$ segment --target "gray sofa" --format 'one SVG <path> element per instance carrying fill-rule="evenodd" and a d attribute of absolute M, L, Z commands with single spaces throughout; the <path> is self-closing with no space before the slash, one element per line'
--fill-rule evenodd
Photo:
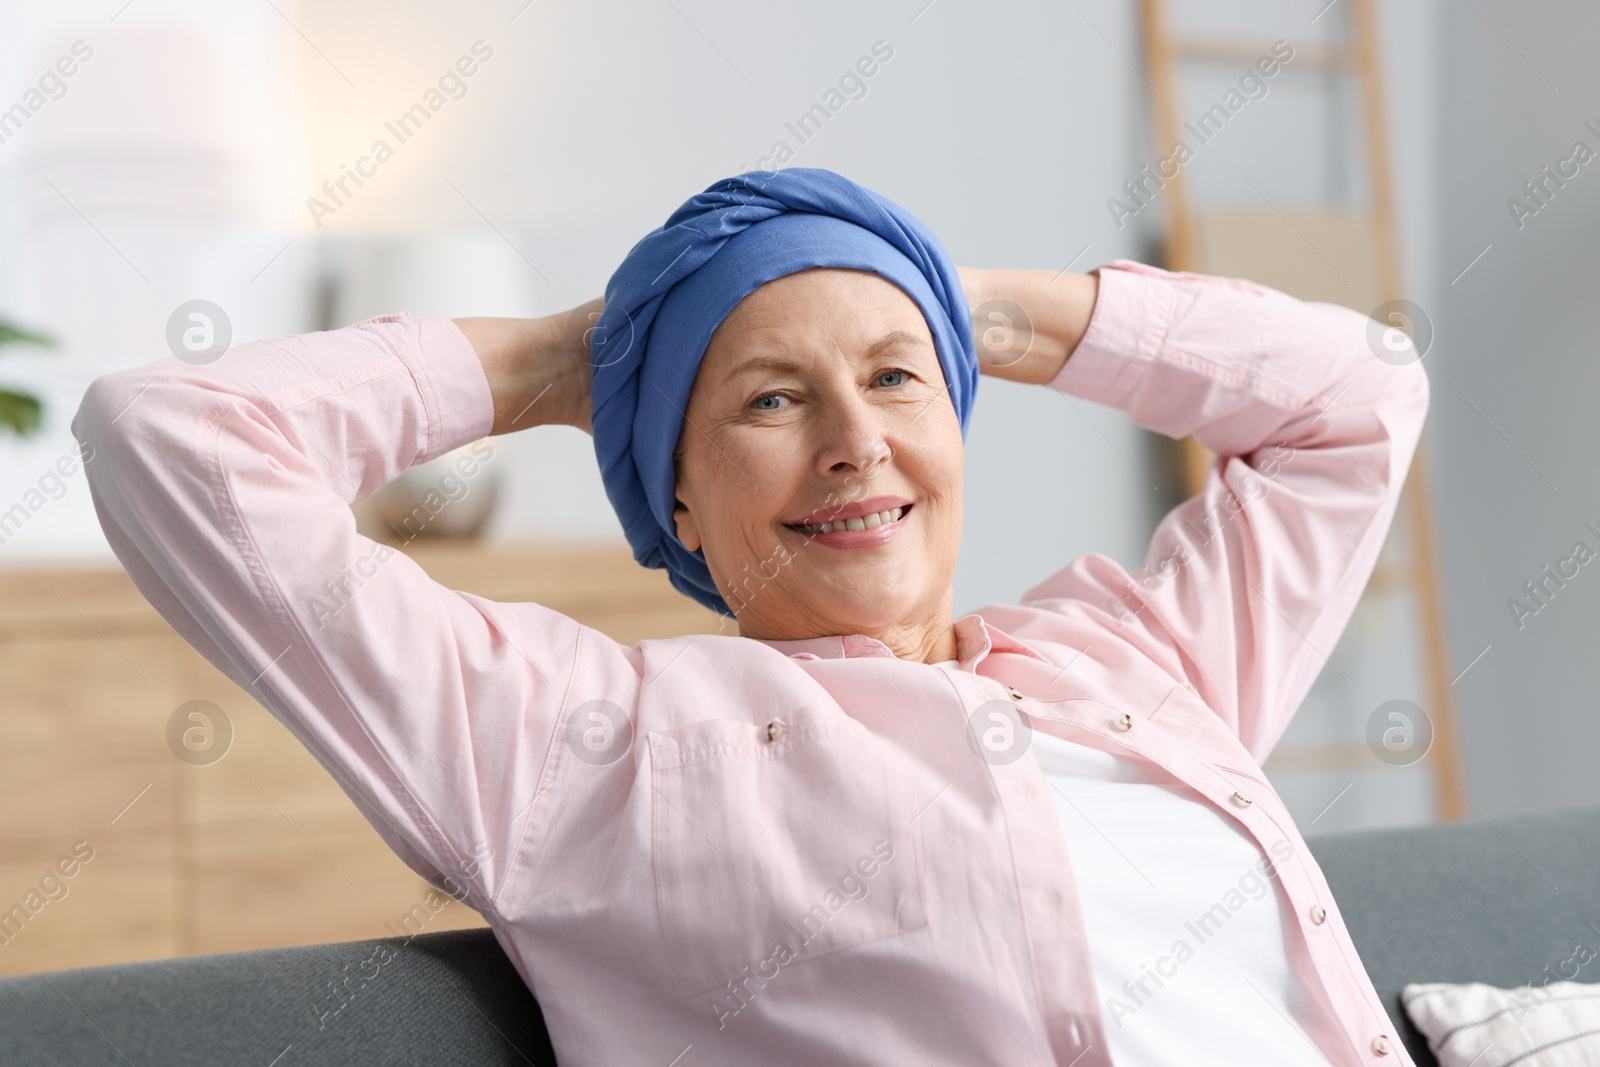
<path fill-rule="evenodd" d="M 310 1064 L 539 1065 L 555 1063 L 537 1005 L 487 930 L 478 930 L 87 969 L 0 981 L 0 1065 L 251 1065 L 255 1067 L 305 1067 Z M 1322 866 L 1376 987 L 1418 1064 L 1435 1063 L 1398 1005 L 1401 986 L 1412 981 L 1484 982 L 1506 987 L 1560 980 L 1597 981 L 1600 960 L 1578 975 L 1557 973 L 1579 944 L 1600 948 L 1600 808 L 1475 823 L 1313 838 L 1308 842 Z M 329 982 L 344 977 L 347 994 L 335 1000 Z M 385 963 L 362 966 L 381 950 Z"/>

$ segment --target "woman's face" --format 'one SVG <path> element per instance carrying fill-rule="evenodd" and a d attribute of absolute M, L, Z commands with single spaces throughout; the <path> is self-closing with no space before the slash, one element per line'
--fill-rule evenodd
<path fill-rule="evenodd" d="M 898 286 L 871 272 L 818 267 L 768 282 L 745 297 L 715 330 L 696 375 L 679 444 L 675 518 L 678 535 L 688 550 L 702 549 L 711 573 L 746 636 L 770 639 L 881 632 L 951 620 L 951 584 L 959 546 L 963 447 L 960 428 L 923 312 Z"/>

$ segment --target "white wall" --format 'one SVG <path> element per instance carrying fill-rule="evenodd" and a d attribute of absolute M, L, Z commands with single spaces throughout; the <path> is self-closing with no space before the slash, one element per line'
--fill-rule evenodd
<path fill-rule="evenodd" d="M 84 154 L 109 155 L 118 143 L 198 142 L 219 125 L 262 131 L 251 115 L 168 107 L 175 96 L 226 101 L 222 38 L 304 75 L 309 149 L 284 136 L 283 151 L 307 154 L 302 185 L 273 202 L 293 217 L 302 199 L 359 152 L 480 38 L 495 52 L 455 99 L 330 221 L 325 232 L 410 239 L 409 255 L 437 269 L 397 270 L 340 302 L 341 321 L 406 306 L 416 314 L 542 314 L 594 296 L 629 246 L 689 195 L 759 159 L 779 137 L 796 143 L 794 164 L 832 167 L 896 199 L 925 220 L 962 263 L 1061 268 L 1089 244 L 1077 270 L 1137 251 L 1131 234 L 1112 229 L 1102 207 L 1138 149 L 1136 76 L 1083 16 L 1132 53 L 1135 26 L 1129 4 L 1100 2 L 1059 9 L 1042 3 L 981 11 L 955 2 L 866 6 L 839 2 L 794 8 L 716 3 L 572 5 L 536 4 L 474 3 L 430 10 L 351 2 L 334 9 L 281 5 L 304 36 L 254 16 L 216 35 L 191 67 L 174 58 L 174 28 L 189 6 L 143 0 L 110 21 L 32 15 L 34 44 L 9 70 L 31 71 L 80 36 L 98 49 L 63 102 L 46 107 L 0 154 L 0 179 L 47 201 L 48 144 L 64 142 Z M 36 358 L 0 364 L 54 380 L 49 435 L 9 449 L 0 500 L 16 499 L 71 441 L 65 426 L 85 381 L 111 368 L 161 358 L 165 318 L 181 300 L 204 295 L 230 310 L 241 338 L 310 328 L 309 278 L 315 261 L 299 247 L 266 274 L 289 288 L 264 295 L 250 281 L 278 247 L 247 232 L 200 249 L 174 244 L 144 216 L 106 206 L 92 214 L 100 230 L 151 278 L 145 283 L 81 220 L 59 209 L 50 227 L 12 217 L 30 239 L 10 252 L 0 307 L 69 338 L 68 356 L 47 373 Z M 1074 556 L 1093 549 L 1136 561 L 1147 526 L 1142 435 L 1116 415 L 1036 390 L 986 380 L 969 438 L 968 515 L 957 599 L 962 607 L 1014 596 Z M 575 431 L 545 428 L 519 436 L 510 450 L 520 466 L 493 532 L 499 538 L 621 537 L 600 488 L 588 439 Z M 81 483 L 0 549 L 0 563 L 106 555 Z M 784 129 L 880 39 L 895 50 L 867 87 L 803 147 Z M 1047 489 L 1020 490 L 1015 471 L 1052 470 Z M 120 132 L 95 118 L 121 109 L 145 116 Z M 476 249 L 483 276 L 470 279 L 465 249 Z"/>
<path fill-rule="evenodd" d="M 183 302 L 204 296 L 228 308 L 238 338 L 293 332 L 306 320 L 308 249 L 273 231 L 292 220 L 288 196 L 303 186 L 304 149 L 294 134 L 299 83 L 283 76 L 287 29 L 266 4 L 245 11 L 153 1 L 116 14 L 121 5 L 9 5 L 0 17 L 0 110 L 9 110 L 77 44 L 82 58 L 61 90 L 0 145 L 0 316 L 53 335 L 62 343 L 52 354 L 19 347 L 0 348 L 0 382 L 43 396 L 44 432 L 22 440 L 0 435 L 0 512 L 23 502 L 30 513 L 15 535 L 0 534 L 0 567 L 40 560 L 111 559 L 80 473 L 39 488 L 57 462 L 76 451 L 68 426 L 88 382 L 106 371 L 171 355 L 164 338 L 168 316 Z"/>
<path fill-rule="evenodd" d="M 1132 234 L 1113 230 L 1102 208 L 1140 134 L 1122 120 L 1137 109 L 1127 67 L 1073 10 L 1032 4 L 997 16 L 959 4 L 868 6 L 838 2 L 793 9 L 710 3 L 670 5 L 642 2 L 586 8 L 532 7 L 511 27 L 485 14 L 470 33 L 457 23 L 437 32 L 459 49 L 481 34 L 497 51 L 468 100 L 494 120 L 453 137 L 438 166 L 506 231 L 545 277 L 530 281 L 527 313 L 555 311 L 594 296 L 626 251 L 688 196 L 726 175 L 754 167 L 782 139 L 794 151 L 790 164 L 831 167 L 890 196 L 924 219 L 961 263 L 1061 268 L 1089 244 L 1078 270 L 1136 251 Z M 1038 390 L 985 381 L 969 437 L 965 547 L 957 580 L 958 609 L 1015 596 L 1069 559 L 1092 549 L 1137 559 L 1148 522 L 1144 481 L 1128 464 L 1149 467 L 1139 433 L 1115 415 Z M 588 440 L 572 431 L 548 428 L 519 437 L 514 455 L 524 464 L 495 531 L 496 536 L 620 536 L 595 476 Z M 850 103 L 804 145 L 784 125 L 811 106 L 878 40 L 894 51 Z M 1085 14 L 1124 41 L 1134 32 L 1129 7 L 1082 4 Z M 1018 470 L 1036 470 L 1043 461 L 1054 469 L 1048 488 L 1021 490 Z M 452 222 L 482 223 L 452 192 Z"/>
<path fill-rule="evenodd" d="M 1600 394 L 1595 291 L 1600 278 L 1600 163 L 1588 163 L 1519 229 L 1506 202 L 1564 156 L 1578 139 L 1600 153 L 1600 138 L 1584 124 L 1600 125 L 1600 74 L 1592 58 L 1600 35 L 1600 10 L 1577 2 L 1525 5 L 1479 0 L 1480 12 L 1450 4 L 1444 19 L 1443 108 L 1438 140 L 1442 180 L 1434 187 L 1443 219 L 1437 265 L 1440 360 L 1432 367 L 1438 452 L 1440 523 L 1459 666 L 1489 649 L 1457 684 L 1466 743 L 1467 792 L 1485 816 L 1600 803 L 1600 659 L 1594 651 L 1600 625 L 1600 564 L 1588 564 L 1520 627 L 1507 605 L 1528 583 L 1569 553 L 1578 539 L 1600 552 L 1600 538 L 1583 524 L 1600 525 L 1600 481 L 1592 430 Z M 1451 284 L 1487 246 L 1487 254 Z"/>
<path fill-rule="evenodd" d="M 716 0 L 639 0 L 581 5 L 481 0 L 448 6 L 280 3 L 295 29 L 264 5 L 185 29 L 213 41 L 192 64 L 173 57 L 172 35 L 195 20 L 193 5 L 142 0 L 118 15 L 7 14 L 6 70 L 31 71 L 79 35 L 93 39 L 99 59 L 0 154 L 0 187 L 46 204 L 51 138 L 89 156 L 173 139 L 239 146 L 272 173 L 263 204 L 225 216 L 228 228 L 188 244 L 145 216 L 103 207 L 97 226 L 151 277 L 142 283 L 99 235 L 58 205 L 48 228 L 0 198 L 0 216 L 32 236 L 0 255 L 0 308 L 70 338 L 46 438 L 5 453 L 0 503 L 15 499 L 71 441 L 65 427 L 83 384 L 99 372 L 161 357 L 164 320 L 181 300 L 204 295 L 229 309 L 241 339 L 311 328 L 316 264 L 304 202 L 481 38 L 495 53 L 450 103 L 319 231 L 345 241 L 384 240 L 335 309 L 336 322 L 405 307 L 417 314 L 544 314 L 595 296 L 624 252 L 690 194 L 757 161 L 781 138 L 797 149 L 792 164 L 833 167 L 916 211 L 964 264 L 1060 269 L 1149 256 L 1160 208 L 1118 230 L 1105 203 L 1151 157 L 1136 5 L 1129 0 L 848 3 L 753 5 Z M 1176 488 L 1144 436 L 1118 414 L 1037 389 L 985 379 L 968 441 L 967 518 L 957 589 L 958 610 L 1013 597 L 1077 555 L 1094 550 L 1137 564 L 1163 495 Z M 553 427 L 508 438 L 505 450 L 518 464 L 492 532 L 499 539 L 621 537 L 599 485 L 588 437 Z M 1314 94 L 1287 76 L 1195 171 L 1202 193 L 1247 171 L 1275 195 L 1337 190 L 1337 161 L 1307 164 L 1339 137 L 1329 111 L 1310 123 L 1293 104 Z M 1431 277 L 1433 2 L 1386 10 L 1388 59 L 1412 266 Z M 1311 24 L 1323 2 L 1229 1 L 1178 5 L 1182 20 L 1299 41 L 1342 31 L 1340 4 Z M 0 564 L 106 554 L 81 483 L 0 549 Z M 802 145 L 784 128 L 881 39 L 895 54 L 811 142 Z M 252 282 L 276 250 L 293 239 L 292 251 Z M 102 119 L 125 111 L 140 118 L 116 130 Z"/>

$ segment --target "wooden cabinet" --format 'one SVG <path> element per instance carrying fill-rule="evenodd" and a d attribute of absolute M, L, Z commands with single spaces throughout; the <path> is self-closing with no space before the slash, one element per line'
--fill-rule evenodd
<path fill-rule="evenodd" d="M 385 936 L 432 888 L 396 858 L 325 771 L 266 710 L 185 644 L 144 600 L 121 570 L 0 572 L 0 976 L 146 959 Z M 625 548 L 495 548 L 420 539 L 404 547 L 438 582 L 501 601 L 535 600 L 624 641 L 716 630 L 717 617 L 672 589 L 664 573 L 640 568 Z M 209 700 L 225 713 L 233 731 L 225 756 L 204 766 L 185 763 L 168 747 L 168 723 L 176 708 L 192 700 Z M 477 913 L 453 901 L 430 919 L 428 930 L 484 925 Z"/>

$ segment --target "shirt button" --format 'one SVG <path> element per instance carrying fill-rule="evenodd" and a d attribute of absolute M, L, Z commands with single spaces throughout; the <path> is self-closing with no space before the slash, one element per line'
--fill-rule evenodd
<path fill-rule="evenodd" d="M 1376 1055 L 1383 1056 L 1387 1055 L 1390 1050 L 1390 1045 L 1386 1035 L 1379 1035 L 1372 1040 L 1371 1046 L 1372 1050 Z"/>
<path fill-rule="evenodd" d="M 1322 925 L 1326 920 L 1326 912 L 1323 906 L 1318 904 L 1312 906 L 1309 910 L 1309 916 L 1314 925 Z"/>
<path fill-rule="evenodd" d="M 765 731 L 765 737 L 768 742 L 775 742 L 782 737 L 786 729 L 785 724 L 780 720 L 774 720 L 767 725 Z"/>
<path fill-rule="evenodd" d="M 1237 791 L 1232 794 L 1231 800 L 1237 806 L 1243 808 L 1250 806 L 1253 802 L 1252 798 L 1242 791 Z"/>
<path fill-rule="evenodd" d="M 1013 687 L 1008 685 L 1006 688 L 1007 693 L 1013 701 L 1021 701 L 1025 698 L 1018 690 Z"/>
<path fill-rule="evenodd" d="M 1125 713 L 1112 720 L 1112 726 L 1119 731 L 1126 731 L 1132 728 L 1133 722 L 1131 715 Z"/>
<path fill-rule="evenodd" d="M 1199 696 L 1197 688 L 1191 683 L 1184 683 L 1184 688 L 1189 691 L 1192 695 Z"/>

